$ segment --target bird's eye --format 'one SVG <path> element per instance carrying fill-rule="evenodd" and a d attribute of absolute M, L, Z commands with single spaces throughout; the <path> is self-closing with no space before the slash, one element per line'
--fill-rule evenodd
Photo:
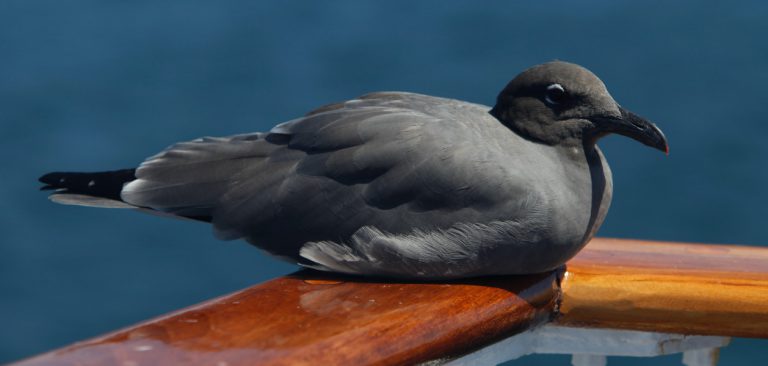
<path fill-rule="evenodd" d="M 546 91 L 545 98 L 546 102 L 552 105 L 556 105 L 562 103 L 566 97 L 566 93 L 564 88 L 560 84 L 554 83 L 547 86 Z"/>

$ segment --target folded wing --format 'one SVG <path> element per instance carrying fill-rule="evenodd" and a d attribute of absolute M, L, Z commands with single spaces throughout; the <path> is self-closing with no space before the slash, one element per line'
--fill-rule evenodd
<path fill-rule="evenodd" d="M 446 228 L 461 222 L 483 222 L 507 192 L 497 187 L 482 184 L 488 174 L 507 174 L 492 156 L 499 148 L 479 149 L 475 145 L 489 140 L 483 133 L 496 133 L 483 124 L 495 124 L 491 116 L 477 121 L 488 110 L 478 105 L 408 93 L 378 93 L 343 103 L 324 107 L 302 118 L 279 125 L 271 131 L 221 138 L 205 138 L 178 144 L 147 160 L 136 171 L 136 180 L 126 185 L 122 192 L 122 199 L 131 204 L 183 216 L 210 217 L 218 236 L 224 239 L 244 238 L 275 254 L 296 257 L 302 243 L 324 241 L 345 241 L 364 225 L 389 233 L 407 233 L 415 228 L 426 230 Z M 466 128 L 466 123 L 478 123 L 479 128 Z M 434 104 L 443 106 L 433 111 Z"/>

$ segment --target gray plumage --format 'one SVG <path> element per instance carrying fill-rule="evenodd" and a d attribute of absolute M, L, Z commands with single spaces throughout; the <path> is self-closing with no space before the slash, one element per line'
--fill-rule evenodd
<path fill-rule="evenodd" d="M 228 240 L 242 238 L 276 256 L 316 269 L 346 273 L 429 279 L 540 272 L 554 269 L 576 254 L 596 232 L 607 213 L 612 191 L 611 172 L 595 142 L 606 133 L 619 132 L 666 151 L 666 140 L 656 127 L 619 107 L 596 76 L 580 66 L 554 61 L 525 71 L 504 88 L 494 107 L 411 93 L 393 92 L 375 93 L 318 109 L 301 118 L 278 125 L 269 132 L 218 138 L 205 138 L 177 144 L 141 163 L 133 178 L 116 188 L 123 205 L 212 222 L 217 237 Z M 48 182 L 50 188 L 59 189 L 51 198 L 63 203 L 118 207 L 115 196 L 98 201 L 83 191 Z"/>

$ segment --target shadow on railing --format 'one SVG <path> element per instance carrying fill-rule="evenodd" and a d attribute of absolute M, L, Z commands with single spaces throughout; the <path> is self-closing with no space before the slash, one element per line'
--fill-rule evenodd
<path fill-rule="evenodd" d="M 194 364 L 224 366 L 259 364 L 307 364 L 394 365 L 419 363 L 494 364 L 532 353 L 574 353 L 573 364 L 605 364 L 604 354 L 648 356 L 685 351 L 687 365 L 711 364 L 716 361 L 716 349 L 727 344 L 729 336 L 768 338 L 768 249 L 754 247 L 648 242 L 612 239 L 594 239 L 562 272 L 525 276 L 495 277 L 437 283 L 410 283 L 367 280 L 306 271 L 283 277 L 91 340 L 19 362 L 20 366 L 49 364 L 76 365 L 103 364 L 142 365 Z"/>

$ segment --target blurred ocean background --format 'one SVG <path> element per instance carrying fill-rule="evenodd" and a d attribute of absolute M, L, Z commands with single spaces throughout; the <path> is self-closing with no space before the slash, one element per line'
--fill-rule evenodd
<path fill-rule="evenodd" d="M 672 149 L 669 158 L 626 138 L 610 137 L 600 142 L 614 173 L 615 191 L 612 208 L 599 234 L 603 236 L 679 241 L 768 245 L 766 206 L 768 202 L 768 118 L 765 113 L 768 84 L 768 2 L 652 1 L 520 2 L 498 1 L 405 1 L 365 2 L 143 0 L 127 1 L 3 0 L 0 4 L 0 209 L 0 362 L 11 361 L 87 338 L 294 271 L 294 267 L 270 258 L 243 242 L 217 242 L 205 224 L 162 219 L 129 211 L 92 209 L 51 204 L 38 189 L 37 176 L 52 170 L 92 171 L 131 167 L 172 143 L 207 135 L 216 136 L 263 130 L 324 104 L 380 90 L 412 91 L 492 104 L 498 91 L 517 73 L 534 64 L 559 58 L 584 65 L 601 77 L 621 104 L 657 123 L 667 134 Z M 759 365 L 768 357 L 767 341 L 737 339 L 721 353 L 721 365 Z M 610 365 L 675 365 L 680 355 L 653 359 L 609 358 Z M 533 356 L 511 364 L 567 365 L 566 356 Z"/>

